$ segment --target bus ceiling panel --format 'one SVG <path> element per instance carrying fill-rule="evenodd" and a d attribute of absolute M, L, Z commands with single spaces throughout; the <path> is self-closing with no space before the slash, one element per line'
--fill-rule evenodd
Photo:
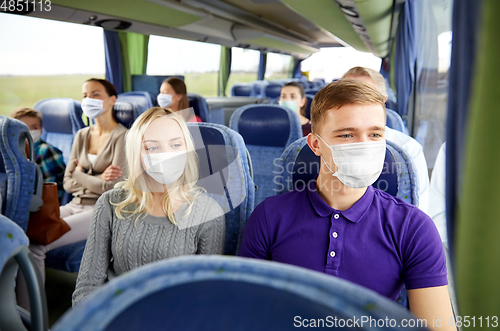
<path fill-rule="evenodd" d="M 175 27 L 181 26 L 193 23 L 203 18 L 192 13 L 188 13 L 160 5 L 144 0 L 122 0 L 118 1 L 114 0 L 51 0 L 54 5 L 86 11 L 98 15 L 107 15 L 122 19 L 126 21 L 138 21 L 162 26 Z"/>
<path fill-rule="evenodd" d="M 299 0 L 280 0 L 302 15 L 336 36 L 337 38 L 360 51 L 371 52 L 380 57 L 384 57 L 388 54 L 392 35 L 398 20 L 393 19 L 393 4 L 402 2 L 398 0 L 315 0 L 313 4 L 310 2 Z M 395 10 L 394 15 L 400 13 Z"/>
<path fill-rule="evenodd" d="M 290 54 L 297 58 L 302 59 L 306 58 L 312 54 L 319 51 L 319 48 L 307 47 L 303 46 L 286 42 L 287 41 L 280 40 L 271 36 L 264 36 L 253 39 L 246 40 L 247 43 L 254 45 L 260 46 L 266 49 L 271 52 L 285 52 Z"/>
<path fill-rule="evenodd" d="M 228 20 L 223 19 L 216 17 L 210 16 L 203 19 L 192 24 L 186 25 L 179 28 L 180 30 L 192 32 L 196 33 L 200 35 L 205 35 L 207 36 L 232 40 L 234 39 L 232 32 L 232 28 L 234 23 Z"/>
<path fill-rule="evenodd" d="M 317 43 L 333 43 L 338 44 L 338 43 L 334 36 L 290 8 L 279 0 L 248 0 L 244 1 L 238 0 L 220 0 L 220 1 L 232 6 L 236 7 L 249 13 L 256 17 L 261 21 L 270 22 L 279 27 L 288 31 L 294 31 L 313 40 Z"/>

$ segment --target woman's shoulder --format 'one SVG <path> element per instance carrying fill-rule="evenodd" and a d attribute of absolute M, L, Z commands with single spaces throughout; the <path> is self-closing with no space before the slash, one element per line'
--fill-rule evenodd
<path fill-rule="evenodd" d="M 119 136 L 125 135 L 127 133 L 128 129 L 120 123 L 118 123 L 117 127 L 113 130 L 116 135 Z"/>
<path fill-rule="evenodd" d="M 100 196 L 98 200 L 102 203 L 110 205 L 114 205 L 119 203 L 126 199 L 126 196 L 127 192 L 125 189 L 121 188 L 115 188 L 105 192 Z"/>
<path fill-rule="evenodd" d="M 91 127 L 85 127 L 77 131 L 76 136 L 75 134 L 75 139 L 82 137 L 82 136 L 85 137 L 89 134 L 89 132 L 91 129 Z"/>

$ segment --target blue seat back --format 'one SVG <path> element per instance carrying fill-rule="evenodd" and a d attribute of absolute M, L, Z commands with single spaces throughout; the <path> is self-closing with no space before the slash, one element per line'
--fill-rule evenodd
<path fill-rule="evenodd" d="M 202 121 L 203 122 L 209 122 L 211 121 L 210 116 L 208 105 L 205 99 L 201 96 L 197 94 L 192 93 L 188 93 L 189 105 L 189 106 L 193 108 L 195 115 L 197 115 Z"/>
<path fill-rule="evenodd" d="M 28 323 L 28 329 L 35 330 L 48 330 L 48 315 L 44 287 L 42 278 L 38 268 L 30 258 L 28 249 L 29 241 L 25 234 L 23 229 L 5 216 L 0 215 L 0 300 L 1 304 L 0 325 L 0 330 L 26 330 L 26 325 L 23 323 Z M 15 295 L 16 273 L 22 271 L 29 298 L 31 314 L 24 320 L 21 316 L 16 304 Z M 18 265 L 20 269 L 18 272 Z"/>
<path fill-rule="evenodd" d="M 396 325 L 401 325 L 408 320 L 410 325 L 417 325 L 415 318 L 403 308 L 370 290 L 339 278 L 290 265 L 237 257 L 211 256 L 185 256 L 156 262 L 136 269 L 106 284 L 85 301 L 68 311 L 53 327 L 54 331 L 92 330 L 96 331 L 107 330 L 220 330 L 289 330 L 308 319 L 305 325 L 310 326 L 310 321 L 322 319 L 325 326 L 329 316 L 332 321 L 357 318 L 358 322 L 351 329 L 375 330 L 366 323 L 360 326 L 359 319 L 390 321 Z M 380 327 L 381 330 L 404 330 L 396 327 Z M 414 328 L 414 330 L 425 330 L 425 328 Z"/>
<path fill-rule="evenodd" d="M 267 81 L 259 80 L 252 82 L 253 86 L 253 88 L 252 95 L 250 96 L 265 98 L 266 96 L 265 91 L 265 87 L 270 83 Z"/>
<path fill-rule="evenodd" d="M 34 109 L 40 111 L 43 116 L 43 128 L 42 139 L 52 145 L 58 148 L 63 154 L 65 164 L 68 164 L 74 137 L 77 131 L 85 126 L 82 120 L 82 111 L 80 102 L 69 98 L 52 98 L 39 101 L 35 104 Z"/>
<path fill-rule="evenodd" d="M 184 76 L 176 75 L 132 75 L 132 87 L 133 91 L 145 91 L 149 93 L 151 100 L 153 106 L 157 106 L 157 97 L 160 92 L 160 87 L 163 81 L 171 77 L 176 77 L 182 79 L 184 82 Z"/>
<path fill-rule="evenodd" d="M 391 128 L 393 129 L 407 134 L 408 132 L 404 123 L 400 115 L 395 111 L 391 109 L 387 108 L 386 107 L 387 115 L 387 121 L 386 125 Z"/>
<path fill-rule="evenodd" d="M 117 101 L 129 102 L 137 106 L 138 113 L 141 114 L 147 110 L 153 107 L 152 98 L 149 92 L 145 91 L 134 91 L 122 93 L 117 95 Z"/>
<path fill-rule="evenodd" d="M 231 89 L 231 96 L 252 96 L 253 85 L 248 83 L 236 83 L 238 84 L 234 84 Z"/>
<path fill-rule="evenodd" d="M 306 112 L 306 116 L 310 121 L 311 117 L 311 108 L 312 102 L 314 98 L 314 95 L 306 94 Z"/>
<path fill-rule="evenodd" d="M 270 98 L 272 102 L 280 97 L 281 91 L 281 90 L 284 85 L 283 83 L 276 83 L 272 82 L 274 83 L 269 83 L 265 88 L 265 96 Z"/>
<path fill-rule="evenodd" d="M 324 79 L 320 78 L 316 78 L 311 82 L 314 82 L 318 87 L 322 87 L 326 86 L 326 83 Z"/>
<path fill-rule="evenodd" d="M 415 168 L 409 155 L 399 146 L 387 140 L 386 154 L 383 171 L 378 179 L 372 186 L 388 193 L 418 207 L 418 182 Z M 304 185 L 315 178 L 319 173 L 321 159 L 313 153 L 306 141 L 305 137 L 291 144 L 284 152 L 276 166 L 275 170 L 276 176 L 274 180 L 276 184 L 276 194 L 282 194 Z"/>
<path fill-rule="evenodd" d="M 20 121 L 3 116 L 0 116 L 0 150 L 2 161 L 2 167 L 0 177 L 1 186 L 3 187 L 2 194 L 2 211 L 4 215 L 19 225 L 25 232 L 28 224 L 30 205 L 31 205 L 37 179 L 35 162 L 27 159 L 25 148 L 26 140 L 30 145 L 30 153 L 33 157 L 33 145 L 28 127 Z"/>
<path fill-rule="evenodd" d="M 242 138 L 238 133 L 220 124 L 202 123 L 187 123 L 195 142 L 195 147 L 199 161 L 199 178 L 198 185 L 206 189 L 208 194 L 218 202 L 225 212 L 226 230 L 224 255 L 235 255 L 237 251 L 244 225 L 254 208 L 255 191 L 250 160 Z"/>
<path fill-rule="evenodd" d="M 254 172 L 254 181 L 257 186 L 256 199 L 256 205 L 263 201 L 267 197 L 274 195 L 273 170 L 273 162 L 280 157 L 286 147 L 294 141 L 302 137 L 302 131 L 298 114 L 278 105 L 258 105 L 254 104 L 245 106 L 238 109 L 232 115 L 230 122 L 230 127 L 241 134 L 244 140 L 253 162 Z"/>
<path fill-rule="evenodd" d="M 127 128 L 130 128 L 135 120 L 141 114 L 138 110 L 136 106 L 130 102 L 116 101 L 113 109 L 119 122 Z"/>

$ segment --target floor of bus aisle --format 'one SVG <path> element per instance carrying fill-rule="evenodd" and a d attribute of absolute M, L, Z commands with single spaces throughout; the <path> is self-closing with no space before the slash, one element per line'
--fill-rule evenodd
<path fill-rule="evenodd" d="M 71 307 L 71 300 L 72 294 L 75 288 L 76 280 L 78 273 L 71 273 L 50 268 L 46 268 L 46 276 L 45 289 L 46 293 L 49 317 L 49 328 Z"/>

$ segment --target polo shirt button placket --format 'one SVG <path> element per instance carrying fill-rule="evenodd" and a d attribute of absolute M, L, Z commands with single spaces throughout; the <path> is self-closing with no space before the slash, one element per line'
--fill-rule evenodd
<path fill-rule="evenodd" d="M 337 219 L 339 219 L 339 214 L 334 214 L 334 218 Z"/>

